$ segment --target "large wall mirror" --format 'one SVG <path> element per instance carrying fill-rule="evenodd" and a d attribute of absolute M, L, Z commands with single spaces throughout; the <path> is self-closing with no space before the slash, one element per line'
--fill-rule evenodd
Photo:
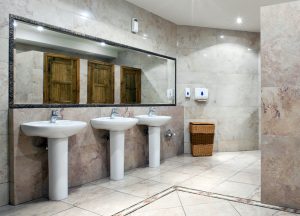
<path fill-rule="evenodd" d="M 126 106 L 131 105 L 135 106 L 154 105 L 176 105 L 176 59 L 130 47 L 70 31 L 42 23 L 11 15 L 10 22 L 10 107 L 20 107 L 99 106 Z"/>

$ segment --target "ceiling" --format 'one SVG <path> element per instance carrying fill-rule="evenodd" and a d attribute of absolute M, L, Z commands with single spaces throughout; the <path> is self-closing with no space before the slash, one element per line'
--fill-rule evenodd
<path fill-rule="evenodd" d="M 293 0 L 126 0 L 132 3 L 176 24 L 180 25 L 184 25 L 205 27 L 226 29 L 259 32 L 260 30 L 260 7 L 263 6 L 275 4 L 292 1 Z M 243 24 L 240 25 L 236 23 L 236 19 L 240 16 L 243 20 Z"/>

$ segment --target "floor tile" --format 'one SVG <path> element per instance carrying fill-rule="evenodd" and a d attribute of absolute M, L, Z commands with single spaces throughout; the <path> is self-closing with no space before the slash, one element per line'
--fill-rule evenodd
<path fill-rule="evenodd" d="M 185 164 L 174 161 L 166 160 L 168 161 L 162 161 L 160 165 L 160 169 L 161 171 L 166 170 L 168 170 L 176 168 L 184 165 Z"/>
<path fill-rule="evenodd" d="M 177 193 L 183 206 L 195 205 L 204 204 L 220 202 L 227 202 L 221 199 L 218 199 L 210 197 L 185 192 L 177 191 Z"/>
<path fill-rule="evenodd" d="M 166 172 L 158 175 L 150 179 L 151 180 L 159 182 L 168 184 L 175 185 L 179 184 L 188 179 L 194 176 L 196 174 L 192 175 L 183 173 L 175 172 L 173 172 L 169 171 L 171 172 Z"/>
<path fill-rule="evenodd" d="M 69 197 L 61 202 L 57 202 L 45 200 L 41 200 L 17 206 L 18 207 L 8 206 L 0 207 L 0 215 L 18 216 L 49 215 L 65 216 L 72 215 L 92 216 L 99 215 L 110 215 L 123 210 L 145 199 L 161 192 L 169 188 L 174 184 L 189 188 L 206 191 L 243 198 L 248 198 L 259 201 L 261 196 L 260 187 L 261 157 L 260 151 L 252 151 L 248 152 L 220 152 L 216 153 L 211 157 L 193 157 L 189 154 L 180 155 L 161 162 L 160 168 L 148 168 L 150 167 L 139 168 L 126 172 L 124 180 L 118 181 L 112 181 L 108 178 L 78 187 L 69 189 Z M 254 206 L 249 206 L 244 204 L 234 203 L 220 199 L 192 194 L 186 192 L 176 191 L 142 208 L 131 214 L 132 215 L 199 215 L 199 211 L 203 215 L 228 215 L 232 216 L 237 215 L 265 215 L 286 216 L 295 215 L 290 213 L 280 212 L 274 212 Z"/>
<path fill-rule="evenodd" d="M 200 175 L 193 177 L 179 184 L 181 186 L 194 189 L 205 191 L 210 191 L 210 190 L 218 185 L 224 181 L 222 178 L 216 178 L 204 177 Z"/>
<path fill-rule="evenodd" d="M 117 189 L 118 191 L 122 192 L 136 196 L 146 198 L 150 197 L 158 193 L 171 187 L 171 185 L 166 184 L 154 181 L 148 180 L 146 180 L 130 186 L 129 186 Z"/>
<path fill-rule="evenodd" d="M 274 216 L 299 216 L 299 214 L 296 214 L 285 212 L 280 211 L 276 213 L 275 212 Z"/>
<path fill-rule="evenodd" d="M 253 174 L 261 173 L 261 166 L 257 163 L 253 163 L 253 164 L 247 167 L 243 170 L 244 172 L 255 173 Z"/>
<path fill-rule="evenodd" d="M 75 205 L 80 202 L 85 201 L 91 200 L 97 197 L 101 197 L 109 193 L 115 192 L 113 190 L 98 186 L 99 185 L 88 184 L 80 187 L 71 188 L 69 191 L 69 195 L 68 198 L 64 199 L 63 201 L 70 204 Z"/>
<path fill-rule="evenodd" d="M 73 208 L 66 210 L 54 215 L 55 216 L 100 216 L 97 214 L 93 213 L 89 211 L 84 210 L 76 207 L 73 207 Z"/>
<path fill-rule="evenodd" d="M 256 189 L 250 197 L 251 200 L 259 201 L 260 203 L 261 199 L 261 187 L 260 187 Z"/>
<path fill-rule="evenodd" d="M 233 176 L 237 173 L 237 171 L 232 169 L 226 169 L 222 167 L 215 167 L 213 168 L 208 170 L 200 174 L 201 176 L 206 177 L 214 178 L 219 179 L 224 179 L 224 180 L 229 178 Z"/>
<path fill-rule="evenodd" d="M 41 199 L 43 200 L 37 200 L 29 203 L 23 204 L 16 206 L 5 206 L 7 207 L 1 209 L 0 211 L 0 215 L 3 216 L 38 216 L 36 215 L 48 216 L 53 215 L 62 211 L 72 208 L 72 206 L 66 203 L 58 201 L 49 201 L 45 199 Z"/>
<path fill-rule="evenodd" d="M 214 158 L 198 158 L 200 159 L 196 161 L 191 164 L 192 165 L 204 167 L 208 168 L 212 168 L 216 166 L 221 164 L 222 163 L 218 161 L 213 159 Z"/>
<path fill-rule="evenodd" d="M 173 192 L 161 198 L 156 201 L 152 202 L 151 204 L 147 205 L 139 210 L 141 212 L 146 212 L 159 209 L 168 209 L 178 207 L 182 207 L 179 197 L 176 192 Z"/>
<path fill-rule="evenodd" d="M 233 196 L 241 198 L 250 198 L 250 197 L 258 187 L 256 185 L 252 185 L 248 184 L 234 182 L 226 181 L 215 187 L 211 190 L 212 192 L 225 195 Z"/>
<path fill-rule="evenodd" d="M 160 209 L 154 209 L 150 211 L 145 212 L 139 211 L 139 210 L 135 212 L 130 214 L 132 216 L 185 216 L 185 214 L 182 207 L 174 207 L 176 208 Z"/>
<path fill-rule="evenodd" d="M 82 202 L 77 204 L 77 207 L 105 216 L 114 214 L 139 202 L 143 200 L 142 198 L 123 193 L 117 192 L 113 192 L 101 197 L 98 197 L 91 200 L 85 201 Z"/>
<path fill-rule="evenodd" d="M 185 165 L 178 167 L 174 169 L 168 170 L 171 172 L 183 173 L 193 175 L 197 175 L 204 172 L 208 170 L 208 168 L 207 167 L 195 166 L 188 165 Z"/>
<path fill-rule="evenodd" d="M 139 168 L 126 172 L 126 175 L 134 176 L 135 177 L 146 179 L 148 179 L 155 176 L 159 175 L 159 174 L 168 171 L 166 170 L 162 170 L 158 168 L 152 168 L 147 167 L 143 168 Z"/>
<path fill-rule="evenodd" d="M 91 183 L 102 187 L 107 188 L 113 189 L 123 187 L 132 185 L 142 181 L 144 181 L 144 179 L 132 176 L 126 175 L 125 174 L 124 179 L 117 181 L 111 180 L 108 178 L 99 180 Z"/>
<path fill-rule="evenodd" d="M 240 216 L 238 213 L 229 202 L 215 202 L 217 203 L 200 204 L 196 205 L 192 205 L 184 206 L 184 210 L 186 214 L 186 216 L 200 216 L 198 215 L 205 216 Z"/>
<path fill-rule="evenodd" d="M 261 185 L 261 178 L 260 173 L 255 174 L 253 173 L 244 172 L 240 172 L 238 173 L 230 178 L 229 177 L 229 181 L 231 181 L 243 183 L 257 185 Z"/>
<path fill-rule="evenodd" d="M 276 210 L 265 208 L 259 207 L 257 206 L 247 205 L 235 202 L 231 202 L 231 203 L 236 210 L 238 211 L 241 216 L 271 216 L 277 212 Z"/>
<path fill-rule="evenodd" d="M 195 162 L 199 160 L 199 157 L 194 157 L 190 154 L 185 154 L 181 155 L 167 159 L 167 161 L 173 161 L 185 164 L 187 164 Z"/>

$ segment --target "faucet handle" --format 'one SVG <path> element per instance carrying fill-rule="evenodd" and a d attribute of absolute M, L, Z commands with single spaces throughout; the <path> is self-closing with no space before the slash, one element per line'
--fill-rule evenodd
<path fill-rule="evenodd" d="M 152 111 L 156 111 L 156 107 L 150 107 L 149 110 Z"/>
<path fill-rule="evenodd" d="M 113 107 L 112 110 L 112 112 L 116 113 L 120 110 L 116 107 Z"/>
<path fill-rule="evenodd" d="M 57 110 L 52 110 L 51 113 L 52 116 L 58 116 L 59 115 L 59 111 Z"/>

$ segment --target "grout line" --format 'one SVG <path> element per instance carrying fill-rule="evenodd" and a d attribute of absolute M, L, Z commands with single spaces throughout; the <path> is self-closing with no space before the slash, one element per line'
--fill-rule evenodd
<path fill-rule="evenodd" d="M 183 187 L 180 186 L 175 189 L 181 191 L 185 192 L 214 198 L 219 199 L 240 203 L 248 205 L 258 206 L 259 207 L 272 209 L 282 211 L 291 213 L 295 213 L 299 214 L 300 213 L 300 209 L 295 209 L 277 206 L 266 204 L 261 203 L 261 202 L 249 199 L 236 197 L 228 195 L 219 194 L 217 193 L 209 192 Z"/>
<path fill-rule="evenodd" d="M 117 216 L 124 216 L 129 214 L 140 209 L 165 196 L 177 190 L 173 187 L 171 187 L 148 198 L 129 207 L 125 209 L 114 214 L 112 215 Z"/>
<path fill-rule="evenodd" d="M 240 213 L 231 202 L 228 202 L 238 214 L 238 215 L 242 216 Z"/>
<path fill-rule="evenodd" d="M 185 215 L 186 216 L 186 214 L 185 209 L 183 205 L 180 197 L 177 190 L 175 191 L 180 202 L 182 208 Z"/>
<path fill-rule="evenodd" d="M 257 184 L 252 184 L 243 182 L 235 181 L 227 179 L 226 181 L 229 182 L 238 183 L 248 185 L 259 187 L 262 186 Z"/>
<path fill-rule="evenodd" d="M 64 212 L 73 208 L 75 207 L 72 205 L 69 206 L 71 207 L 63 210 L 50 215 L 50 216 L 54 216 L 60 213 Z"/>
<path fill-rule="evenodd" d="M 87 209 L 81 208 L 83 207 L 75 206 L 75 208 L 78 208 L 89 212 L 97 215 L 101 215 L 97 213 Z"/>

